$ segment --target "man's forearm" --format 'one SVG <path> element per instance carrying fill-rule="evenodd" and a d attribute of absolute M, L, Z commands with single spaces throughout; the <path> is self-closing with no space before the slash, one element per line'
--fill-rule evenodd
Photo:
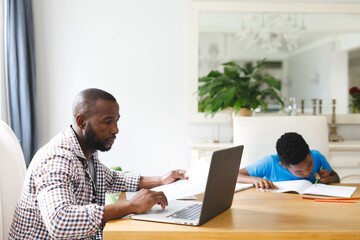
<path fill-rule="evenodd" d="M 149 189 L 152 188 L 163 185 L 162 178 L 162 177 L 157 176 L 151 177 L 141 176 L 139 184 L 138 189 L 139 190 L 143 188 Z"/>
<path fill-rule="evenodd" d="M 102 225 L 103 226 L 107 221 L 120 218 L 132 213 L 133 213 L 130 202 L 128 201 L 123 201 L 123 202 L 115 204 L 109 204 L 104 206 L 104 213 L 101 226 Z"/>

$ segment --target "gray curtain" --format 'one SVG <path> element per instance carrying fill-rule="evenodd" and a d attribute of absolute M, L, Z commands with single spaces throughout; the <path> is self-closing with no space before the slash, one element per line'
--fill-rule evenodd
<path fill-rule="evenodd" d="M 9 105 L 11 126 L 14 132 L 20 141 L 27 166 L 28 166 L 37 149 L 37 131 L 36 108 L 35 62 L 34 49 L 34 32 L 33 25 L 32 4 L 32 0 L 7 0 L 7 48 Z"/>

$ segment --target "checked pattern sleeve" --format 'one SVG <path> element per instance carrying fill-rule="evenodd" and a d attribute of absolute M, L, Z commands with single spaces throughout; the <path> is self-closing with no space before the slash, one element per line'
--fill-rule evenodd
<path fill-rule="evenodd" d="M 138 174 L 132 173 L 128 173 L 117 171 L 112 170 L 105 167 L 105 171 L 106 187 L 108 193 L 127 192 L 133 192 L 137 191 L 137 188 L 139 184 L 140 179 L 140 175 Z"/>
<path fill-rule="evenodd" d="M 83 181 L 79 181 L 82 176 L 75 172 L 75 169 L 82 168 L 81 164 L 79 165 L 70 159 L 64 159 L 60 156 L 53 156 L 51 160 L 43 162 L 36 172 L 35 176 L 38 195 L 37 198 L 41 216 L 50 235 L 55 238 L 85 238 L 95 233 L 99 228 L 103 217 L 104 207 L 96 204 L 90 204 L 84 205 L 79 203 L 74 194 L 74 183 L 81 184 L 87 182 Z"/>

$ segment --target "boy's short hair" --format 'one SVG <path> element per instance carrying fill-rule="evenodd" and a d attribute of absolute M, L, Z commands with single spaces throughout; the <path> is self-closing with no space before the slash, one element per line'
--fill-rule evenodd
<path fill-rule="evenodd" d="M 308 145 L 305 141 L 301 135 L 295 132 L 288 132 L 284 134 L 278 139 L 276 144 L 276 148 L 280 161 L 286 165 L 290 164 L 295 165 L 300 163 L 305 160 L 305 159 L 310 152 L 309 146 Z"/>

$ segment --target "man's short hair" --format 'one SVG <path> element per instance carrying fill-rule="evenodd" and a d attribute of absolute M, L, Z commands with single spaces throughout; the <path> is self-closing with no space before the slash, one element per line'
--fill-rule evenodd
<path fill-rule="evenodd" d="M 77 114 L 81 114 L 86 117 L 93 112 L 94 108 L 96 105 L 96 101 L 99 99 L 106 100 L 104 101 L 116 102 L 116 99 L 109 93 L 100 89 L 94 88 L 88 88 L 78 93 L 74 100 L 72 108 L 74 117 L 76 117 Z"/>
<path fill-rule="evenodd" d="M 310 152 L 309 146 L 301 135 L 295 132 L 288 132 L 284 134 L 277 140 L 276 147 L 276 149 L 281 162 L 287 165 L 291 164 L 294 165 L 298 164 L 305 160 L 305 159 Z"/>

